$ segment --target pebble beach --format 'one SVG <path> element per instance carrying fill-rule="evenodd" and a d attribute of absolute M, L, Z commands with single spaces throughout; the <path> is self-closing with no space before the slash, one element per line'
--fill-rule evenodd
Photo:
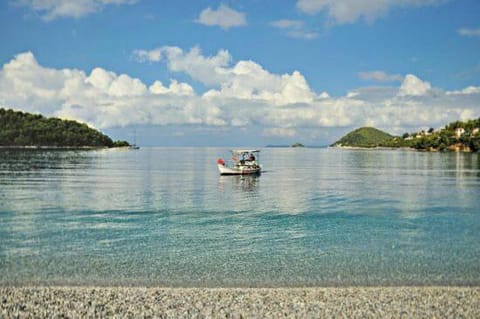
<path fill-rule="evenodd" d="M 126 317 L 167 318 L 310 318 L 326 317 L 355 318 L 480 318 L 480 287 L 356 287 L 334 288 L 151 288 L 129 287 L 0 287 L 0 318 L 72 318 L 95 317 L 122 318 Z"/>

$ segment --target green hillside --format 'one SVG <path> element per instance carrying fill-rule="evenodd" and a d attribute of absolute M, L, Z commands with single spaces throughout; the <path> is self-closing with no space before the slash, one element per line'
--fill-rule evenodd
<path fill-rule="evenodd" d="M 445 151 L 480 152 L 480 118 L 467 121 L 457 121 L 447 124 L 444 128 L 436 130 L 432 128 L 426 131 L 424 130 L 418 132 L 408 133 L 404 133 L 402 137 L 394 136 L 377 129 L 370 127 L 365 127 L 357 129 L 349 133 L 330 146 L 357 147 L 363 148 L 378 147 L 388 147 L 395 148 L 402 147 L 411 148 L 424 151 Z"/>
<path fill-rule="evenodd" d="M 0 108 L 0 146 L 20 147 L 25 146 L 60 147 L 103 147 L 128 146 L 128 142 L 113 142 L 111 138 L 96 130 L 89 127 L 85 124 L 69 120 L 63 120 L 56 118 L 46 118 L 41 115 L 37 115 Z"/>
<path fill-rule="evenodd" d="M 394 136 L 372 127 L 363 127 L 352 131 L 330 146 L 338 146 L 361 147 L 374 147 L 381 146 L 386 144 L 394 138 Z"/>
<path fill-rule="evenodd" d="M 476 119 L 465 121 L 457 121 L 447 124 L 444 129 L 435 130 L 431 129 L 428 133 L 424 131 L 410 134 L 410 136 L 412 147 L 419 150 L 432 151 L 452 151 L 475 152 L 480 152 L 480 118 Z M 408 133 L 403 135 L 407 137 Z"/>

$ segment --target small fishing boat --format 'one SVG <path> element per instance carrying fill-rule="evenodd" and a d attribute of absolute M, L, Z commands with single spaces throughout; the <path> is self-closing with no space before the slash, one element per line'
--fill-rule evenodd
<path fill-rule="evenodd" d="M 136 150 L 140 149 L 140 147 L 135 144 L 133 144 L 129 146 L 129 149 Z"/>
<path fill-rule="evenodd" d="M 261 174 L 262 167 L 259 163 L 259 154 L 260 150 L 245 150 L 232 150 L 231 165 L 227 165 L 224 159 L 221 158 L 217 159 L 217 164 L 221 175 L 257 175 Z"/>

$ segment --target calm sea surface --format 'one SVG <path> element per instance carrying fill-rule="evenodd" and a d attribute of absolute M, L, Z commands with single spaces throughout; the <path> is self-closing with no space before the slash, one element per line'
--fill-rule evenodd
<path fill-rule="evenodd" d="M 480 156 L 476 154 L 447 154 L 389 150 L 285 149 L 263 149 L 260 158 L 266 172 L 258 177 L 219 177 L 216 165 L 217 157 L 228 155 L 226 148 L 143 148 L 137 151 L 125 150 L 72 151 L 0 150 L 0 284 L 224 286 L 399 285 L 476 285 L 480 284 Z"/>

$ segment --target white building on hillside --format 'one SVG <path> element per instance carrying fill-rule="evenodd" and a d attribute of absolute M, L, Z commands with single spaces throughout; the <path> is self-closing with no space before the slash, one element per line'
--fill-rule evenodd
<path fill-rule="evenodd" d="M 464 128 L 456 128 L 455 131 L 455 136 L 458 138 L 460 138 L 465 132 Z"/>

